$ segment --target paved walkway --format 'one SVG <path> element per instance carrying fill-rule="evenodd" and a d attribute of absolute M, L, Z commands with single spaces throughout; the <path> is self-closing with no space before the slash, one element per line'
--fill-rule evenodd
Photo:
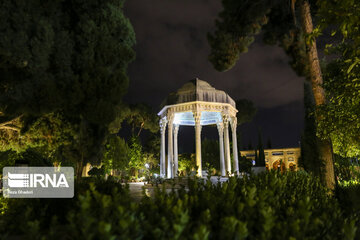
<path fill-rule="evenodd" d="M 150 186 L 145 184 L 145 182 L 130 182 L 129 185 L 130 194 L 135 200 L 140 201 L 144 194 L 150 197 L 152 197 L 154 194 L 154 190 L 155 186 Z M 216 183 L 220 182 L 222 183 L 227 181 L 229 179 L 226 177 L 222 177 L 220 178 L 216 176 L 212 176 L 210 179 L 210 181 L 214 184 L 218 184 Z M 167 192 L 171 192 L 172 188 L 173 187 L 169 187 L 165 189 Z M 206 181 L 208 180 L 206 178 L 202 178 Z M 143 188 L 145 188 L 145 193 L 143 189 Z M 186 179 L 182 179 L 185 180 L 186 182 Z"/>

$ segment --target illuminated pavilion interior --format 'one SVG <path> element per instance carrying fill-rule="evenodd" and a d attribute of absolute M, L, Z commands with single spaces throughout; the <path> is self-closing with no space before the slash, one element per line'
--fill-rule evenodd
<path fill-rule="evenodd" d="M 195 130 L 196 158 L 196 165 L 198 168 L 197 175 L 201 177 L 202 173 L 201 142 L 201 131 L 203 126 L 210 125 L 217 125 L 219 135 L 220 161 L 221 176 L 225 176 L 231 172 L 238 173 L 238 156 L 236 130 L 237 124 L 237 120 L 236 115 L 237 111 L 235 101 L 227 94 L 223 91 L 215 89 L 208 83 L 197 78 L 186 83 L 178 90 L 168 96 L 162 105 L 162 109 L 158 114 L 160 118 L 161 146 L 160 149 L 160 176 L 170 178 L 176 177 L 178 170 L 178 132 L 181 125 L 190 126 L 194 126 Z M 232 130 L 233 154 L 233 171 L 231 167 L 231 159 L 229 135 L 229 126 Z M 166 159 L 165 139 L 166 128 L 168 132 L 167 162 Z"/>

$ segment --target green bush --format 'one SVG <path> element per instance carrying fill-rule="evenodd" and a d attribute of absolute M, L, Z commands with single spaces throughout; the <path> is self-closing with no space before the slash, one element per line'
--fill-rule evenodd
<path fill-rule="evenodd" d="M 179 165 L 178 167 L 179 175 L 182 176 L 190 175 L 191 173 L 191 172 L 195 171 L 196 167 L 196 163 L 195 156 L 194 154 L 184 153 L 179 155 L 178 163 Z"/>
<path fill-rule="evenodd" d="M 341 203 L 341 208 L 347 212 L 349 214 L 355 213 L 356 214 L 360 215 L 360 184 L 345 186 L 338 186 L 336 190 L 336 194 L 339 200 L 342 204 Z"/>
<path fill-rule="evenodd" d="M 104 165 L 100 167 L 93 167 L 92 169 L 88 171 L 88 175 L 92 176 L 101 177 L 101 176 L 105 176 L 105 169 Z"/>
<path fill-rule="evenodd" d="M 345 158 L 338 155 L 335 155 L 335 160 L 334 164 L 335 168 L 335 173 L 337 177 L 338 184 L 342 187 L 348 187 L 354 185 L 360 185 L 360 165 L 354 161 L 353 161 L 349 158 Z"/>
<path fill-rule="evenodd" d="M 43 203 L 39 200 L 25 200 L 13 199 L 7 203 L 5 213 L 0 217 L 0 221 L 5 225 L 3 229 L 11 235 L 15 233 L 35 239 L 88 239 L 355 239 L 356 227 L 359 222 L 357 215 L 343 209 L 335 195 L 329 194 L 327 190 L 320 184 L 319 180 L 303 172 L 281 174 L 276 172 L 267 172 L 259 175 L 242 178 L 230 178 L 228 182 L 220 184 L 214 184 L 198 179 L 193 180 L 189 179 L 188 186 L 167 193 L 164 188 L 157 188 L 153 197 L 143 197 L 140 203 L 135 203 L 127 187 L 123 186 L 112 180 L 89 179 L 77 184 L 77 197 L 64 204 L 66 200 L 43 199 Z M 22 227 L 15 223 L 15 219 L 21 219 Z"/>
<path fill-rule="evenodd" d="M 239 168 L 240 172 L 249 173 L 250 175 L 251 171 L 252 167 L 253 167 L 252 160 L 247 158 L 245 157 L 247 156 L 240 156 L 239 159 Z"/>
<path fill-rule="evenodd" d="M 144 225 L 148 233 L 153 239 L 166 238 L 174 238 L 178 235 L 188 238 L 193 238 L 198 231 L 212 239 L 299 239 L 344 239 L 347 234 L 355 231 L 354 220 L 347 219 L 343 214 L 336 199 L 328 195 L 326 191 L 318 181 L 302 173 L 280 175 L 276 173 L 268 173 L 258 176 L 252 176 L 251 178 L 239 179 L 231 178 L 229 182 L 222 185 L 201 184 L 196 182 L 189 182 L 189 191 L 181 190 L 177 193 L 173 192 L 169 195 L 155 194 L 154 200 L 146 199 L 141 206 L 147 220 Z M 355 237 L 350 234 L 349 239 Z M 160 229 L 164 229 L 163 233 Z"/>
<path fill-rule="evenodd" d="M 75 197 L 72 199 L 63 199 L 59 198 L 49 199 L 36 198 L 32 199 L 13 199 L 15 198 L 7 199 L 0 196 L 0 239 L 7 239 L 8 235 L 24 235 L 24 239 L 40 239 L 40 236 L 47 236 L 47 230 L 57 228 L 56 232 L 59 233 L 66 230 L 69 223 L 68 216 L 72 211 L 80 211 L 78 205 L 82 198 L 87 192 L 90 186 L 105 195 L 111 195 L 114 188 L 116 188 L 120 196 L 129 196 L 127 188 L 120 185 L 113 179 L 106 180 L 99 178 L 84 178 L 75 183 Z"/>

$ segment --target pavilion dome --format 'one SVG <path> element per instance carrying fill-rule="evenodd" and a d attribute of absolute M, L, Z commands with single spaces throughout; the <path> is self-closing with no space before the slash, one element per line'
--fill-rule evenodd
<path fill-rule="evenodd" d="M 162 102 L 161 107 L 164 107 L 168 105 L 172 105 L 190 102 L 197 101 L 212 102 L 221 103 L 225 103 L 229 104 L 235 108 L 236 108 L 235 101 L 227 94 L 224 91 L 218 90 L 213 87 L 205 81 L 196 78 L 186 83 L 179 89 L 176 92 L 170 93 L 163 103 Z"/>

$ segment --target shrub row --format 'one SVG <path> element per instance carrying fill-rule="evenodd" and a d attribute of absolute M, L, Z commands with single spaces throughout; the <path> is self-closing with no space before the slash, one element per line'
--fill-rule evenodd
<path fill-rule="evenodd" d="M 78 184 L 76 198 L 70 199 L 1 199 L 4 212 L 0 218 L 0 226 L 3 236 L 11 237 L 17 235 L 31 239 L 178 239 L 355 239 L 359 219 L 356 214 L 343 210 L 338 200 L 323 187 L 317 179 L 301 172 L 280 174 L 275 172 L 270 172 L 254 176 L 242 178 L 230 178 L 228 182 L 216 185 L 198 179 L 189 181 L 188 186 L 166 193 L 165 189 L 157 188 L 152 198 L 144 196 L 139 204 L 133 201 L 127 186 L 123 186 L 113 181 L 97 180 Z"/>

